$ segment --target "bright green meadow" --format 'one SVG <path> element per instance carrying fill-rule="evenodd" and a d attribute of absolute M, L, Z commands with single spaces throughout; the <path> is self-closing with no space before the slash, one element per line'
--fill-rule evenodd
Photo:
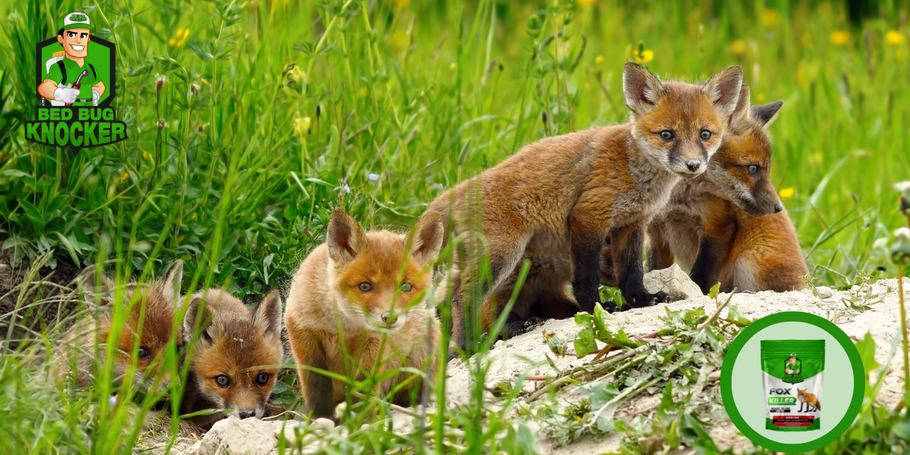
<path fill-rule="evenodd" d="M 53 269 L 74 270 L 96 262 L 117 278 L 158 276 L 175 257 L 186 261 L 185 289 L 221 285 L 252 303 L 273 287 L 285 292 L 300 261 L 322 241 L 332 208 L 343 207 L 365 226 L 408 229 L 434 198 L 460 181 L 496 164 L 527 144 L 545 137 L 627 121 L 621 78 L 623 63 L 636 60 L 661 77 L 700 81 L 729 65 L 741 65 L 755 105 L 783 99 L 785 105 L 769 130 L 775 141 L 771 174 L 797 230 L 815 284 L 839 287 L 898 273 L 887 252 L 895 228 L 905 225 L 892 184 L 910 178 L 910 5 L 896 0 L 864 3 L 853 12 L 841 1 L 561 1 L 535 2 L 379 0 L 129 1 L 0 0 L 3 45 L 0 55 L 0 253 L 16 270 L 40 263 L 10 295 L 24 308 L 47 297 L 35 289 Z M 24 122 L 36 117 L 35 44 L 56 35 L 57 19 L 72 11 L 86 11 L 95 25 L 93 33 L 116 44 L 116 95 L 111 104 L 127 127 L 127 140 L 108 146 L 73 151 L 26 142 Z M 144 436 L 138 424 L 124 428 L 103 423 L 145 417 L 154 400 L 137 397 L 135 408 L 107 403 L 109 388 L 85 393 L 42 385 L 36 360 L 55 343 L 50 326 L 36 343 L 0 360 L 0 434 L 9 435 L 9 453 L 139 453 Z M 473 404 L 428 415 L 429 427 L 409 438 L 385 437 L 387 429 L 359 430 L 337 444 L 337 453 L 433 453 L 532 453 L 533 432 L 507 415 L 517 407 L 518 388 L 503 392 L 503 408 L 486 409 L 478 387 Z M 905 447 L 910 431 L 896 436 L 884 431 L 907 414 L 878 408 L 871 392 L 865 423 L 841 447 L 896 447 Z M 680 422 L 644 431 L 679 433 L 680 442 L 713 454 L 699 420 L 678 408 Z M 388 406 L 372 401 L 349 416 L 352 430 L 389 411 Z M 292 374 L 276 390 L 277 399 L 288 407 L 300 405 Z M 623 453 L 646 453 L 639 432 L 618 426 L 630 436 Z M 176 418 L 158 430 L 177 431 Z M 7 315 L 0 327 L 16 325 Z M 604 434 L 590 429 L 574 436 Z"/>

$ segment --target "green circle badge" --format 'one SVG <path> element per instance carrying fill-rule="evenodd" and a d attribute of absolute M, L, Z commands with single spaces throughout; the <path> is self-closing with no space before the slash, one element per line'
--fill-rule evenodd
<path fill-rule="evenodd" d="M 754 443 L 770 450 L 782 452 L 804 452 L 817 449 L 835 440 L 847 430 L 858 414 L 864 394 L 864 370 L 859 354 L 853 342 L 839 327 L 824 318 L 804 312 L 780 312 L 755 321 L 738 335 L 725 356 L 721 374 L 721 390 L 724 407 L 735 426 Z"/>

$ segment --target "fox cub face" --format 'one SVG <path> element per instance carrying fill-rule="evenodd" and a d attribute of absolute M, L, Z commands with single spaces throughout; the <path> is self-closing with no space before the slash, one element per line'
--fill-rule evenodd
<path fill-rule="evenodd" d="M 281 300 L 277 290 L 270 291 L 253 310 L 247 310 L 240 300 L 221 290 L 211 289 L 194 294 L 188 306 L 184 322 L 184 331 L 188 334 L 198 334 L 191 366 L 199 393 L 216 407 L 243 418 L 255 416 L 261 418 L 274 385 L 283 354 L 280 337 L 281 327 Z"/>
<path fill-rule="evenodd" d="M 642 66 L 630 62 L 625 65 L 623 73 L 623 90 L 626 104 L 631 112 L 632 135 L 637 146 L 647 157 L 662 164 L 668 170 L 684 178 L 691 178 L 704 172 L 711 157 L 720 146 L 728 120 L 736 107 L 742 82 L 742 69 L 737 66 L 727 67 L 699 86 L 677 81 L 663 82 Z"/>
<path fill-rule="evenodd" d="M 175 347 L 180 339 L 179 333 L 172 335 L 175 310 L 179 302 L 183 268 L 183 262 L 178 260 L 171 264 L 163 278 L 148 284 L 129 283 L 124 292 L 122 305 L 129 305 L 125 324 L 114 341 L 117 352 L 113 366 L 114 386 L 120 387 L 127 374 L 133 373 L 133 383 L 139 390 L 164 392 L 171 379 L 165 360 L 169 348 Z M 108 343 L 113 327 L 113 306 L 117 286 L 113 280 L 102 274 L 99 287 L 95 279 L 94 267 L 89 267 L 79 278 L 85 291 L 98 296 L 101 312 L 95 324 L 95 336 L 101 350 Z M 87 385 L 88 379 L 86 367 L 76 375 L 80 385 Z M 93 345 L 95 340 L 88 338 L 84 339 L 83 349 Z M 103 359 L 107 356 L 100 351 L 96 358 Z"/>
<path fill-rule="evenodd" d="M 430 268 L 441 248 L 444 232 L 440 217 L 435 212 L 422 217 L 409 235 L 405 236 L 387 231 L 365 233 L 354 219 L 342 209 L 335 209 L 328 225 L 327 240 L 329 252 L 329 281 L 341 314 L 351 323 L 362 328 L 380 326 L 396 330 L 405 325 L 411 310 L 422 311 L 420 303 L 431 284 L 432 272 Z"/>
<path fill-rule="evenodd" d="M 771 164 L 771 140 L 765 129 L 776 117 L 783 103 L 782 101 L 758 106 L 749 106 L 749 88 L 744 84 L 736 112 L 731 119 L 730 131 L 724 138 L 724 142 L 715 156 L 710 162 L 707 177 L 712 184 L 714 193 L 734 203 L 738 207 L 753 216 L 762 216 L 783 211 L 783 206 L 771 181 L 769 173 Z"/>

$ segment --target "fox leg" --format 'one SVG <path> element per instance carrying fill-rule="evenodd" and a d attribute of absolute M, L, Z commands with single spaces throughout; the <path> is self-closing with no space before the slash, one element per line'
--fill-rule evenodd
<path fill-rule="evenodd" d="M 637 308 L 652 305 L 657 302 L 665 302 L 669 300 L 667 295 L 662 292 L 651 294 L 644 288 L 643 277 L 644 273 L 642 259 L 643 237 L 643 230 L 641 224 L 633 224 L 611 230 L 611 245 L 613 256 L 613 261 L 618 285 L 629 306 Z"/>
<path fill-rule="evenodd" d="M 333 395 L 333 388 L 331 378 L 311 369 L 328 370 L 323 348 L 318 340 L 317 335 L 306 332 L 302 332 L 299 337 L 289 337 L 295 360 L 298 366 L 297 370 L 301 388 L 303 393 L 307 412 L 312 413 L 312 418 L 327 417 L 334 420 L 334 413 L 335 405 Z"/>
<path fill-rule="evenodd" d="M 471 253 L 464 252 L 464 248 L 460 248 L 462 254 L 461 263 L 468 265 L 457 273 L 453 281 L 453 291 L 451 305 L 452 329 L 452 340 L 462 349 L 468 347 L 468 331 L 472 333 L 470 350 L 475 349 L 477 341 L 473 339 L 476 311 L 474 304 L 474 296 L 470 295 L 476 291 L 476 284 L 480 285 L 480 302 L 485 302 L 491 288 L 486 281 L 481 278 L 479 272 L 479 262 L 482 255 L 479 241 L 474 240 Z M 492 289 L 498 287 L 505 278 L 512 274 L 522 257 L 528 241 L 528 238 L 509 238 L 504 236 L 496 237 L 487 237 L 489 249 L 490 274 L 492 278 Z"/>
<path fill-rule="evenodd" d="M 690 277 L 700 288 L 703 293 L 707 294 L 713 286 L 719 282 L 721 269 L 726 262 L 726 258 L 730 253 L 736 231 L 736 226 L 734 220 L 725 220 L 721 222 L 706 224 L 704 234 L 701 240 L 697 256 L 690 272 Z"/>
<path fill-rule="evenodd" d="M 573 278 L 572 285 L 575 299 L 582 311 L 593 313 L 595 304 L 600 302 L 598 289 L 601 278 L 601 256 L 604 243 L 604 233 L 597 224 L 586 218 L 584 213 L 577 214 L 573 212 L 569 217 L 569 227 L 571 242 L 571 254 L 573 265 Z"/>
<path fill-rule="evenodd" d="M 647 230 L 648 238 L 648 242 L 646 254 L 648 271 L 665 269 L 673 265 L 674 260 L 674 256 L 664 235 L 664 223 L 659 220 L 653 220 L 648 226 Z"/>
<path fill-rule="evenodd" d="M 617 283 L 613 260 L 612 245 L 606 241 L 602 247 L 601 256 L 601 274 L 600 285 L 617 287 Z"/>

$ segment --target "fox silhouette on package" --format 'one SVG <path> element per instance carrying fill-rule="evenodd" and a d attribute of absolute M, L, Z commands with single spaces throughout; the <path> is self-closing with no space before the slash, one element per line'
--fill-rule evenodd
<path fill-rule="evenodd" d="M 807 393 L 807 390 L 802 389 L 798 389 L 798 394 L 797 398 L 800 403 L 800 408 L 798 412 L 812 412 L 820 410 L 820 402 L 816 395 L 811 393 Z"/>

